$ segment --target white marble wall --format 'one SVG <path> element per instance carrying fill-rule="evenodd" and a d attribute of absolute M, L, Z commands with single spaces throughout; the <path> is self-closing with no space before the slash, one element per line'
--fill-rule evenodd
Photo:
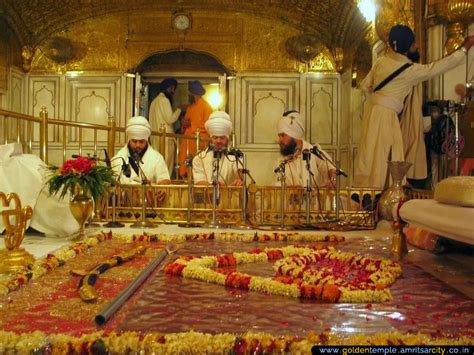
<path fill-rule="evenodd" d="M 274 183 L 275 178 L 273 170 L 281 159 L 277 136 L 277 123 L 283 112 L 290 110 L 296 110 L 300 112 L 306 129 L 306 140 L 314 143 L 318 143 L 335 158 L 338 153 L 342 155 L 344 160 L 343 164 L 344 168 L 349 165 L 348 145 L 344 151 L 339 152 L 339 147 L 341 123 L 341 106 L 340 97 L 341 85 L 339 75 L 303 74 L 305 75 L 291 74 L 256 73 L 241 75 L 230 81 L 229 90 L 229 112 L 235 124 L 236 140 L 236 145 L 247 154 L 248 167 L 259 185 L 269 185 Z"/>
<path fill-rule="evenodd" d="M 11 69 L 9 87 L 7 94 L 8 105 L 6 109 L 39 117 L 41 109 L 45 107 L 48 113 L 48 118 L 68 121 L 107 125 L 109 116 L 114 117 L 118 126 L 124 126 L 132 111 L 132 79 L 119 74 L 107 75 L 80 75 L 75 77 L 67 75 L 26 75 L 15 69 Z M 81 133 L 79 129 L 69 127 L 65 129 L 57 125 L 49 127 L 48 133 L 49 155 L 49 162 L 58 164 L 63 158 L 63 147 L 66 146 L 66 157 L 78 152 L 82 154 L 100 152 L 100 147 L 107 147 L 107 133 L 98 131 L 96 135 L 91 130 L 85 130 Z M 39 127 L 36 123 L 33 127 L 33 153 L 39 153 Z M 119 134 L 117 142 L 117 148 L 124 143 L 125 135 Z M 13 133 L 16 129 L 16 123 L 13 119 L 9 129 Z M 83 144 L 79 143 L 81 134 Z M 96 139 L 97 144 L 93 144 Z"/>
<path fill-rule="evenodd" d="M 236 145 L 247 153 L 248 166 L 257 183 L 263 185 L 273 184 L 274 178 L 273 168 L 281 160 L 277 137 L 277 123 L 283 112 L 292 109 L 300 111 L 306 128 L 306 140 L 319 143 L 335 159 L 340 159 L 343 169 L 350 171 L 352 154 L 350 140 L 352 125 L 350 121 L 350 74 L 342 78 L 336 74 L 303 74 L 247 73 L 239 75 L 234 79 L 229 81 L 228 110 L 235 124 Z M 124 127 L 132 112 L 133 84 L 132 79 L 121 75 L 83 75 L 72 77 L 65 75 L 26 75 L 12 69 L 8 101 L 10 110 L 38 116 L 43 106 L 47 109 L 49 118 L 77 122 L 82 122 L 106 125 L 109 116 L 115 117 L 118 126 Z M 79 131 L 74 128 L 63 129 L 56 126 L 48 129 L 49 163 L 59 163 L 63 158 L 63 146 L 66 146 L 66 158 L 82 149 L 82 154 L 94 152 L 96 148 L 106 147 L 106 134 L 102 133 L 97 134 L 98 145 L 94 146 L 92 133 L 84 131 L 82 135 L 83 144 L 79 146 Z M 36 125 L 33 142 L 33 152 L 38 153 L 39 132 Z M 117 147 L 125 143 L 125 136 L 121 134 Z M 341 101 L 342 91 L 347 98 Z M 348 106 L 343 111 L 342 104 Z"/>

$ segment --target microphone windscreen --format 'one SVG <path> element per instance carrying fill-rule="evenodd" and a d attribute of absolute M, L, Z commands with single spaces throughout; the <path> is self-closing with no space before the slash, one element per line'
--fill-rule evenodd
<path fill-rule="evenodd" d="M 304 149 L 302 152 L 302 154 L 303 160 L 307 161 L 310 160 L 311 153 L 309 149 Z"/>
<path fill-rule="evenodd" d="M 211 144 L 208 144 L 207 152 L 208 151 L 214 151 L 215 149 L 215 145 Z"/>
<path fill-rule="evenodd" d="M 139 169 L 138 165 L 137 160 L 132 157 L 129 157 L 129 166 L 131 166 L 135 172 L 138 177 L 139 174 Z"/>
<path fill-rule="evenodd" d="M 131 169 L 129 164 L 127 164 L 124 162 L 122 166 L 122 171 L 124 175 L 128 178 L 132 177 L 131 176 Z"/>

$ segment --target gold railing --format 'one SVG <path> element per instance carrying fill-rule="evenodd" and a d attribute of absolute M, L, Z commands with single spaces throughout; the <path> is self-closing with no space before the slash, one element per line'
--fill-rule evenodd
<path fill-rule="evenodd" d="M 83 155 L 87 154 L 99 156 L 102 149 L 106 149 L 111 158 L 118 147 L 125 144 L 125 140 L 120 140 L 120 135 L 125 133 L 125 127 L 117 127 L 114 117 L 108 117 L 108 124 L 104 125 L 76 122 L 64 120 L 49 119 L 47 109 L 41 108 L 40 117 L 36 117 L 5 110 L 0 110 L 0 127 L 3 134 L 0 137 L 0 144 L 16 142 L 22 144 L 24 152 L 29 153 L 37 152 L 41 159 L 47 163 L 50 162 L 49 152 L 56 150 L 62 150 L 61 159 L 65 160 L 72 154 Z M 154 147 L 164 156 L 171 154 L 175 155 L 175 161 L 177 161 L 183 146 L 186 150 L 188 156 L 190 145 L 201 147 L 208 142 L 208 138 L 203 138 L 198 130 L 195 135 L 183 135 L 166 133 L 162 126 L 158 131 L 152 131 L 152 139 L 157 136 L 158 144 Z M 166 139 L 172 139 L 177 142 L 175 151 L 167 153 L 166 144 Z M 58 164 L 58 155 L 51 162 Z M 106 139 L 100 141 L 102 136 Z M 51 132 L 53 137 L 49 136 Z"/>
<path fill-rule="evenodd" d="M 217 211 L 218 220 L 230 225 L 248 222 L 255 227 L 260 226 L 275 226 L 280 225 L 281 196 L 279 187 L 271 186 L 255 186 L 249 191 L 247 221 L 242 221 L 242 187 L 221 187 L 220 192 L 220 201 Z M 182 223 L 187 221 L 188 203 L 188 185 L 151 185 L 147 187 L 146 202 L 146 218 L 158 222 Z M 350 227 L 350 229 L 372 229 L 376 227 L 376 220 L 375 202 L 380 190 L 364 189 L 342 189 L 340 196 L 339 227 Z M 141 219 L 142 209 L 141 185 L 117 185 L 116 196 L 115 220 L 122 222 L 134 222 Z M 323 189 L 312 193 L 309 214 L 309 224 L 328 227 L 330 222 L 336 218 L 336 206 L 335 189 Z M 288 188 L 286 193 L 284 225 L 291 226 L 306 224 L 307 220 L 306 201 L 306 191 L 301 188 Z M 200 186 L 196 185 L 193 189 L 190 207 L 190 222 L 200 224 L 210 221 L 212 216 L 212 186 Z M 111 188 L 109 195 L 97 204 L 95 214 L 95 220 L 103 222 L 112 220 L 112 204 L 113 188 Z M 359 203 L 353 201 L 356 195 L 358 199 Z"/>
<path fill-rule="evenodd" d="M 111 157 L 117 147 L 126 143 L 118 139 L 126 130 L 122 127 L 117 127 L 113 117 L 109 117 L 107 125 L 102 125 L 49 119 L 46 110 L 42 109 L 39 118 L 10 111 L 0 110 L 0 122 L 3 133 L 3 143 L 16 142 L 23 144 L 25 152 L 33 153 L 34 148 L 38 150 L 41 159 L 48 163 L 52 149 L 62 149 L 62 160 L 68 159 L 69 154 L 76 153 L 80 155 L 90 154 L 100 156 L 99 151 L 106 147 Z M 152 185 L 148 190 L 150 194 L 146 211 L 147 217 L 159 220 L 161 215 L 166 220 L 174 223 L 186 221 L 188 201 L 188 185 Z M 376 218 L 373 206 L 378 190 L 341 189 L 339 218 L 346 225 L 350 225 L 356 228 L 375 228 Z M 280 225 L 281 196 L 279 187 L 271 186 L 253 186 L 248 195 L 248 218 L 253 225 Z M 123 185 L 118 187 L 116 216 L 116 220 L 130 222 L 140 218 L 141 212 L 141 185 Z M 309 220 L 310 224 L 323 224 L 336 216 L 335 190 L 321 189 L 312 192 L 311 197 Z M 242 188 L 236 187 L 222 188 L 218 214 L 228 224 L 240 223 L 242 215 Z M 306 223 L 306 192 L 301 188 L 288 188 L 285 203 L 285 225 L 297 225 Z M 174 154 L 179 157 L 180 149 L 185 148 L 188 155 L 190 145 L 201 147 L 208 139 L 202 138 L 199 131 L 195 136 L 165 133 L 163 126 L 159 131 L 152 131 L 152 138 L 157 137 L 159 142 L 154 147 L 167 157 L 167 139 L 173 139 L 176 143 Z M 212 208 L 212 189 L 208 187 L 196 186 L 193 193 L 194 202 L 191 215 L 193 223 L 202 223 L 210 219 Z M 111 205 L 110 196 L 97 203 L 95 220 L 111 220 Z M 360 203 L 354 202 L 353 196 L 359 196 Z M 51 131 L 56 139 L 52 140 L 48 135 Z M 100 141 L 98 136 L 106 136 L 106 140 Z M 93 140 L 84 140 L 85 135 Z"/>

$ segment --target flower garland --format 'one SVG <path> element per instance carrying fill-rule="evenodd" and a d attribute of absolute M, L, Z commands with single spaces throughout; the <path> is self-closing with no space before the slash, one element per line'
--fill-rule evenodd
<path fill-rule="evenodd" d="M 229 333 L 211 334 L 192 331 L 188 332 L 165 334 L 154 332 L 149 332 L 145 334 L 139 332 L 109 333 L 98 332 L 77 337 L 60 334 L 54 334 L 48 335 L 38 331 L 32 333 L 18 334 L 10 332 L 0 331 L 0 353 L 33 353 L 37 354 L 76 353 L 86 354 L 93 353 L 233 353 L 237 354 L 252 353 L 311 353 L 311 348 L 316 345 L 376 345 L 383 346 L 404 345 L 408 346 L 433 345 L 445 346 L 464 345 L 474 345 L 474 337 L 467 335 L 460 335 L 455 337 L 442 334 L 431 334 L 423 333 L 405 334 L 397 332 L 385 333 L 378 333 L 371 335 L 358 334 L 345 336 L 335 333 L 320 333 L 310 332 L 304 337 L 300 337 L 288 335 L 282 336 L 274 336 L 264 333 L 246 333 L 239 335 Z"/>
<path fill-rule="evenodd" d="M 235 253 L 216 256 L 188 257 L 181 257 L 166 266 L 165 273 L 217 284 L 225 286 L 258 292 L 300 298 L 307 298 L 332 302 L 343 302 L 364 303 L 385 302 L 392 299 L 389 287 L 401 273 L 401 268 L 398 263 L 383 259 L 378 259 L 359 256 L 351 253 L 340 252 L 331 247 L 327 248 L 287 246 L 282 248 L 268 249 L 256 249 L 247 253 Z M 277 270 L 277 275 L 273 278 L 254 276 L 237 272 L 231 269 L 220 269 L 224 267 L 248 263 L 265 262 L 271 260 L 278 260 L 273 267 Z M 351 282 L 345 279 L 348 269 L 358 269 L 356 276 Z M 319 262 L 326 266 L 317 271 L 309 269 L 309 264 Z"/>
<path fill-rule="evenodd" d="M 260 234 L 256 232 L 251 234 L 235 233 L 215 233 L 177 234 L 162 235 L 154 234 L 150 235 L 146 233 L 129 235 L 114 234 L 110 231 L 100 233 L 90 237 L 83 241 L 77 242 L 70 246 L 63 247 L 53 253 L 49 253 L 46 257 L 35 261 L 36 262 L 14 273 L 4 280 L 0 281 L 0 295 L 5 295 L 19 288 L 31 280 L 34 280 L 58 267 L 63 265 L 69 260 L 84 252 L 89 248 L 94 246 L 106 240 L 112 239 L 123 242 L 171 242 L 211 240 L 252 242 L 253 241 L 284 241 L 301 242 L 305 241 L 320 242 L 337 242 L 344 241 L 345 237 L 336 235 L 303 235 L 295 233 L 264 233 Z"/>
<path fill-rule="evenodd" d="M 267 233 L 241 233 L 229 232 L 217 233 L 212 232 L 208 233 L 182 234 L 161 235 L 159 240 L 166 241 L 198 241 L 209 240 L 228 241 L 251 242 L 283 241 L 288 242 L 341 242 L 345 240 L 345 237 L 333 234 L 327 235 L 317 235 L 293 233 L 281 233 L 277 232 Z"/>

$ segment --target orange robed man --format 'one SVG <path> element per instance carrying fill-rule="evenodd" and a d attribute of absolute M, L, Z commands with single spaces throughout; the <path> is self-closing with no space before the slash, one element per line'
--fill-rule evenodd
<path fill-rule="evenodd" d="M 212 111 L 210 106 L 202 97 L 206 92 L 200 81 L 188 81 L 188 87 L 190 104 L 187 109 L 185 116 L 182 122 L 182 127 L 184 128 L 183 135 L 194 135 L 197 129 L 201 132 L 201 137 L 207 138 L 208 136 L 204 125 Z M 188 154 L 194 155 L 196 151 L 195 141 L 188 140 L 184 140 L 181 142 L 179 160 L 180 163 L 179 176 L 186 176 L 186 167 L 184 162 Z"/>

